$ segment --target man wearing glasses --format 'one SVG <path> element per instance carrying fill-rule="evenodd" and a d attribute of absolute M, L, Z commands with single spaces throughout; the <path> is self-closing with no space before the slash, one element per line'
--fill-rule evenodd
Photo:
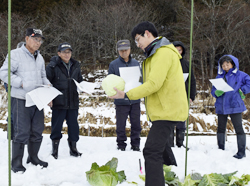
<path fill-rule="evenodd" d="M 65 42 L 60 44 L 58 48 L 57 56 L 52 57 L 49 64 L 46 68 L 47 77 L 55 88 L 62 92 L 63 94 L 58 96 L 53 100 L 52 113 L 52 129 L 50 137 L 52 141 L 52 155 L 56 160 L 58 157 L 58 149 L 60 140 L 62 136 L 61 132 L 64 120 L 66 120 L 68 127 L 68 144 L 70 148 L 70 155 L 76 157 L 81 156 L 81 154 L 77 149 L 76 144 L 79 139 L 79 127 L 77 119 L 78 115 L 79 103 L 79 97 L 76 85 L 74 81 L 75 80 L 80 83 L 83 79 L 81 73 L 79 62 L 71 58 L 72 54 L 72 48 L 70 44 Z"/>
<path fill-rule="evenodd" d="M 11 79 L 11 106 L 12 108 L 14 131 L 12 143 L 12 168 L 13 172 L 25 172 L 26 168 L 23 166 L 22 162 L 24 151 L 24 145 L 28 143 L 28 155 L 27 163 L 31 163 L 35 165 L 39 165 L 43 167 L 47 167 L 49 163 L 41 161 L 38 157 L 38 153 L 41 145 L 42 139 L 42 133 L 44 129 L 44 113 L 42 109 L 40 112 L 36 106 L 25 107 L 25 97 L 26 93 L 31 91 L 35 89 L 41 85 L 50 85 L 50 81 L 46 78 L 45 65 L 44 59 L 38 50 L 43 42 L 44 38 L 40 29 L 28 28 L 26 31 L 26 35 L 25 39 L 26 43 L 19 48 L 15 49 L 11 51 L 11 67 L 10 71 Z M 6 84 L 8 81 L 8 55 L 5 60 L 3 65 L 0 70 L 0 77 Z"/>
<path fill-rule="evenodd" d="M 188 116 L 188 106 L 182 68 L 180 62 L 181 56 L 175 47 L 164 37 L 158 37 L 158 33 L 154 25 L 149 22 L 140 22 L 132 31 L 132 37 L 135 41 L 137 46 L 142 49 L 147 58 L 142 62 L 143 78 L 143 84 L 135 88 L 130 90 L 126 93 L 115 88 L 117 94 L 111 98 L 117 99 L 122 98 L 127 98 L 131 100 L 135 100 L 140 98 L 145 97 L 145 104 L 148 118 L 152 123 L 143 151 L 145 162 L 145 168 L 146 176 L 145 185 L 150 186 L 154 185 L 161 186 L 165 186 L 163 171 L 163 164 L 170 165 L 175 165 L 177 166 L 174 155 L 171 149 L 170 138 L 172 130 L 177 124 L 186 120 Z"/>

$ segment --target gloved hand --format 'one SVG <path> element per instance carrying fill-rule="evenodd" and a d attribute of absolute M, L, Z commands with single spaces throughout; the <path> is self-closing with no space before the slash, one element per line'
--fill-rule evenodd
<path fill-rule="evenodd" d="M 239 89 L 239 91 L 240 95 L 243 100 L 245 99 L 245 97 L 242 91 Z"/>
<path fill-rule="evenodd" d="M 224 91 L 220 90 L 216 90 L 215 93 L 216 96 L 219 97 L 224 94 Z"/>

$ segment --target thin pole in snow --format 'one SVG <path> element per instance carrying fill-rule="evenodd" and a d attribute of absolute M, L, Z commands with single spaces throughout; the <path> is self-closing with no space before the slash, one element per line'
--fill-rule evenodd
<path fill-rule="evenodd" d="M 103 138 L 104 128 L 104 122 L 103 120 L 102 131 L 102 136 Z"/>
<path fill-rule="evenodd" d="M 90 127 L 88 123 L 88 137 L 90 134 Z"/>
<path fill-rule="evenodd" d="M 189 68 L 189 74 L 188 91 L 188 116 L 186 124 L 187 131 L 186 140 L 186 148 L 185 165 L 185 176 L 187 176 L 187 159 L 188 143 L 188 131 L 189 119 L 189 115 L 190 99 L 190 91 L 191 79 L 191 75 L 192 59 L 192 48 L 193 32 L 193 14 L 194 0 L 192 0 L 191 3 L 191 18 L 190 39 L 190 51 Z"/>
<path fill-rule="evenodd" d="M 9 182 L 9 186 L 11 186 L 11 95 L 11 87 L 10 74 L 11 60 L 10 62 L 11 56 L 10 52 L 11 50 L 11 0 L 8 0 L 8 171 L 9 177 L 8 175 Z"/>

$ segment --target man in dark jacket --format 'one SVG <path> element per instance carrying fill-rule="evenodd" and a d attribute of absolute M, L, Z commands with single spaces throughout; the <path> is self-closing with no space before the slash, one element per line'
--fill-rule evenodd
<path fill-rule="evenodd" d="M 140 99 L 136 100 L 116 99 L 115 98 L 114 103 L 116 107 L 116 126 L 117 140 L 118 150 L 125 151 L 126 145 L 128 145 L 124 142 L 127 140 L 126 131 L 125 133 L 126 125 L 126 121 L 129 114 L 131 125 L 131 136 L 130 134 L 131 142 L 131 149 L 134 151 L 140 151 L 140 134 L 141 130 L 140 119 Z M 117 43 L 117 48 L 119 55 L 119 57 L 110 63 L 109 67 L 108 74 L 114 74 L 120 76 L 119 68 L 122 67 L 129 67 L 138 66 L 139 69 L 139 64 L 136 60 L 131 57 L 130 52 L 130 41 L 128 40 L 119 40 Z"/>
<path fill-rule="evenodd" d="M 71 58 L 72 54 L 72 46 L 68 43 L 63 43 L 58 46 L 58 56 L 52 57 L 49 64 L 46 68 L 47 77 L 54 87 L 64 94 L 60 95 L 53 100 L 52 113 L 52 131 L 50 137 L 52 141 L 52 155 L 56 160 L 58 157 L 58 148 L 60 140 L 62 136 L 61 132 L 64 120 L 66 120 L 68 127 L 68 142 L 70 149 L 70 155 L 77 157 L 82 155 L 78 151 L 76 147 L 76 143 L 79 139 L 79 127 L 77 119 L 78 115 L 79 103 L 79 99 L 76 85 L 73 79 L 79 82 L 83 81 L 79 64 L 79 62 Z"/>
<path fill-rule="evenodd" d="M 184 59 L 184 57 L 186 50 L 184 44 L 180 41 L 174 41 L 173 44 L 182 56 L 182 60 L 181 58 L 180 60 L 183 72 L 184 73 L 189 73 L 189 63 L 188 61 Z M 185 133 L 185 128 L 186 130 L 185 123 L 186 122 L 180 122 L 176 127 L 176 145 L 179 147 L 183 146 L 186 147 L 183 144 Z M 192 103 L 194 101 L 196 93 L 196 82 L 194 74 L 192 70 L 191 71 L 191 78 L 190 95 L 190 103 Z M 187 79 L 185 82 L 185 86 L 187 94 L 188 96 L 188 89 L 189 77 L 190 77 L 189 75 Z M 172 146 L 174 146 L 174 141 L 173 139 Z M 172 134 L 173 136 L 174 139 L 174 130 Z"/>

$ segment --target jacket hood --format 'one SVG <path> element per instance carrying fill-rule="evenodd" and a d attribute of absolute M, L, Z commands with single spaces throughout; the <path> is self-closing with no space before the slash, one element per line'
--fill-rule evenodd
<path fill-rule="evenodd" d="M 181 54 L 183 58 L 186 52 L 186 49 L 184 45 L 181 41 L 174 41 L 173 44 L 176 48 L 176 46 L 181 46 L 183 50 L 182 54 Z"/>
<path fill-rule="evenodd" d="M 179 59 L 183 58 L 182 57 L 179 53 L 175 47 L 169 40 L 164 37 L 160 36 L 159 39 L 160 39 L 156 44 L 154 48 L 152 50 L 149 56 L 147 57 L 149 57 L 155 53 L 157 49 L 163 46 L 164 46 L 171 49 L 172 50 L 179 56 Z"/>
<path fill-rule="evenodd" d="M 234 67 L 234 71 L 233 69 L 232 73 L 236 73 L 239 69 L 239 65 L 238 58 L 237 58 L 232 55 L 223 55 L 218 61 L 218 74 L 222 74 L 225 73 L 225 72 L 220 65 L 220 61 L 222 57 L 226 56 L 230 57 L 233 61 L 235 65 Z"/>

